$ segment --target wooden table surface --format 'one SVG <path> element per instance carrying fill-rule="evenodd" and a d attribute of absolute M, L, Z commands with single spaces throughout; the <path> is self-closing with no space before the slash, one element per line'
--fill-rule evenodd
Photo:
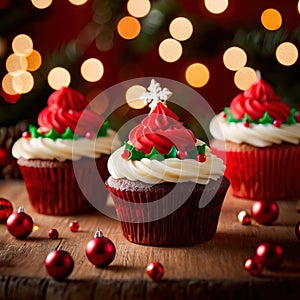
<path fill-rule="evenodd" d="M 9 199 L 13 204 L 15 211 L 20 206 L 24 206 L 27 213 L 31 215 L 39 229 L 31 233 L 26 239 L 18 240 L 9 234 L 4 224 L 0 224 L 0 299 L 152 299 L 282 299 L 300 299 L 300 244 L 295 235 L 294 228 L 300 216 L 296 209 L 296 202 L 278 202 L 280 211 L 278 220 L 271 226 L 262 226 L 254 222 L 249 226 L 242 226 L 237 219 L 237 215 L 240 210 L 250 210 L 252 202 L 233 198 L 228 191 L 222 210 L 216 235 L 210 242 L 191 247 L 167 248 L 143 246 L 130 243 L 123 237 L 119 222 L 98 213 L 74 216 L 46 216 L 35 213 L 30 206 L 26 190 L 21 180 L 12 181 L 8 180 L 0 182 L 0 196 Z M 266 240 L 272 240 L 282 244 L 285 254 L 285 260 L 277 271 L 264 270 L 262 277 L 253 277 L 244 270 L 244 260 L 253 256 L 258 245 Z M 117 249 L 116 256 L 111 265 L 104 269 L 95 268 L 85 257 L 85 247 L 98 226 L 114 243 Z M 69 251 L 75 262 L 74 271 L 64 282 L 56 282 L 47 273 L 43 262 L 49 253 L 58 248 Z M 164 279 L 157 283 L 151 281 L 145 271 L 146 264 L 159 260 L 165 267 Z M 76 233 L 69 231 L 68 223 L 75 219 L 80 223 L 80 230 Z M 57 240 L 51 240 L 48 236 L 48 231 L 52 228 L 57 228 L 61 237 Z"/>

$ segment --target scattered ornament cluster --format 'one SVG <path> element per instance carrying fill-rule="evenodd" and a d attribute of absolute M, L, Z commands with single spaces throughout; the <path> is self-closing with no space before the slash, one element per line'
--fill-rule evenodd
<path fill-rule="evenodd" d="M 0 223 L 6 223 L 8 232 L 17 239 L 24 239 L 33 231 L 34 223 L 30 215 L 26 214 L 23 207 L 19 208 L 17 213 L 13 213 L 13 207 L 10 201 L 0 197 Z M 87 258 L 90 262 L 92 264 L 100 268 L 105 268 L 115 259 L 116 249 L 114 243 L 108 238 L 104 236 L 98 227 L 93 239 L 90 240 L 86 246 L 85 251 Z M 45 266 L 48 273 L 54 280 L 61 281 L 68 277 L 72 272 L 74 268 L 74 261 L 71 255 L 66 250 L 56 249 L 47 255 L 45 262 Z M 158 282 L 163 275 L 164 271 L 163 266 L 158 262 L 154 262 L 147 267 L 146 271 L 153 281 Z M 59 238 L 59 233 L 56 228 L 51 228 L 48 233 L 50 239 L 55 240 Z M 78 232 L 79 228 L 79 223 L 75 220 L 69 223 L 69 229 L 73 232 Z"/>

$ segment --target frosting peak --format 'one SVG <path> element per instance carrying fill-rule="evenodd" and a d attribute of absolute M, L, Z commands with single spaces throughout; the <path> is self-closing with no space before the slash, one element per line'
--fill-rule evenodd
<path fill-rule="evenodd" d="M 54 92 L 48 99 L 48 106 L 41 111 L 38 117 L 38 123 L 40 127 L 40 131 L 44 133 L 54 129 L 60 134 L 64 133 L 68 127 L 74 132 L 76 127 L 76 134 L 84 135 L 88 132 L 98 132 L 99 125 L 102 120 L 98 114 L 87 108 L 88 102 L 84 96 L 79 92 L 68 87 L 64 87 L 59 90 Z M 85 109 L 85 112 L 83 116 L 84 118 L 77 127 L 78 121 Z"/>
<path fill-rule="evenodd" d="M 179 150 L 187 151 L 192 150 L 195 146 L 196 139 L 193 133 L 189 129 L 185 128 L 179 120 L 179 117 L 162 103 L 158 102 L 156 106 L 153 110 L 139 125 L 132 129 L 129 135 L 130 141 L 136 149 L 145 153 L 145 154 L 149 154 L 154 146 L 160 154 L 166 154 L 170 152 L 171 148 L 174 146 Z"/>
<path fill-rule="evenodd" d="M 247 116 L 254 122 L 258 122 L 264 115 L 266 112 L 273 119 L 283 122 L 286 122 L 290 115 L 290 110 L 289 106 L 285 103 L 280 101 L 280 96 L 275 94 L 273 88 L 263 80 L 259 80 L 250 87 L 250 88 L 241 94 L 237 95 L 233 100 L 230 106 L 230 110 L 232 114 L 237 120 L 241 120 Z"/>

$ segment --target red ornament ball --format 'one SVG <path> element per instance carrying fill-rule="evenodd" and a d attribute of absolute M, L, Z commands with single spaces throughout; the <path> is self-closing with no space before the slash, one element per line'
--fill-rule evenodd
<path fill-rule="evenodd" d="M 243 123 L 244 127 L 249 128 L 250 128 L 250 123 L 248 121 L 244 121 Z"/>
<path fill-rule="evenodd" d="M 56 250 L 52 252 L 46 257 L 45 264 L 45 266 L 48 273 L 54 279 L 58 281 L 62 281 L 63 280 L 70 275 L 73 270 L 74 266 L 74 262 L 72 257 L 71 256 L 67 251 L 61 250 Z"/>
<path fill-rule="evenodd" d="M 186 151 L 182 150 L 178 150 L 177 153 L 177 157 L 182 160 L 186 158 L 188 155 L 188 153 Z"/>
<path fill-rule="evenodd" d="M 130 156 L 131 156 L 131 152 L 128 150 L 124 150 L 121 156 L 122 156 L 123 159 L 128 160 L 129 160 Z"/>
<path fill-rule="evenodd" d="M 58 239 L 59 234 L 57 230 L 53 228 L 54 229 L 49 230 L 49 234 L 48 232 L 50 238 L 54 240 Z"/>
<path fill-rule="evenodd" d="M 72 232 L 77 232 L 79 229 L 79 223 L 75 220 L 71 222 L 70 221 L 69 227 Z"/>
<path fill-rule="evenodd" d="M 155 262 L 151 263 L 147 266 L 146 271 L 147 273 L 154 282 L 158 282 L 162 277 L 164 273 L 164 269 L 163 265 L 159 262 Z"/>
<path fill-rule="evenodd" d="M 22 137 L 26 139 L 28 139 L 32 137 L 32 134 L 28 131 L 26 131 L 22 133 Z"/>
<path fill-rule="evenodd" d="M 244 265 L 245 269 L 253 276 L 260 276 L 263 270 L 263 265 L 258 259 L 254 258 L 249 258 L 245 261 Z"/>
<path fill-rule="evenodd" d="M 280 127 L 282 125 L 282 121 L 281 121 L 277 119 L 276 118 L 273 122 L 273 125 L 276 127 Z"/>
<path fill-rule="evenodd" d="M 0 223 L 4 223 L 5 224 L 8 218 L 13 212 L 13 208 L 12 203 L 8 200 L 4 198 L 0 198 Z"/>
<path fill-rule="evenodd" d="M 88 259 L 91 263 L 97 267 L 101 268 L 105 268 L 107 266 L 114 260 L 116 252 L 116 249 L 114 243 L 108 238 L 104 237 L 102 232 L 101 231 L 97 231 L 93 239 L 89 241 L 86 247 L 86 254 Z"/>
<path fill-rule="evenodd" d="M 300 239 L 300 221 L 298 222 L 297 223 L 295 227 L 295 232 L 296 236 L 298 239 L 299 241 Z"/>
<path fill-rule="evenodd" d="M 7 223 L 6 223 L 8 231 L 10 232 L 10 234 L 19 239 L 25 238 L 26 237 L 32 232 L 33 226 L 33 221 L 31 217 L 27 214 L 24 212 L 24 208 L 20 207 L 18 211 L 19 212 L 11 214 L 7 220 Z"/>
<path fill-rule="evenodd" d="M 238 219 L 241 224 L 244 225 L 250 225 L 251 223 L 251 217 L 249 213 L 245 211 L 240 211 L 238 215 Z"/>
<path fill-rule="evenodd" d="M 274 202 L 270 201 L 266 202 L 262 201 L 258 201 L 253 204 L 252 209 L 252 216 L 256 222 L 262 225 L 270 225 L 276 220 L 277 220 L 279 214 L 279 210 L 278 205 Z"/>
<path fill-rule="evenodd" d="M 197 153 L 196 159 L 198 162 L 202 162 L 202 163 L 206 161 L 206 155 L 204 154 L 199 153 L 198 155 Z"/>
<path fill-rule="evenodd" d="M 262 263 L 266 268 L 270 269 L 274 269 L 276 268 L 283 262 L 284 258 L 284 254 L 282 246 L 274 242 L 264 242 L 257 247 L 256 252 L 256 259 Z"/>

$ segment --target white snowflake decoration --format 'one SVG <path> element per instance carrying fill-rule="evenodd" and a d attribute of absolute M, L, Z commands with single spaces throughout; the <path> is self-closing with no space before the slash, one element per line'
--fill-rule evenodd
<path fill-rule="evenodd" d="M 171 97 L 172 93 L 169 89 L 165 88 L 161 89 L 160 84 L 153 79 L 152 79 L 148 88 L 148 91 L 150 92 L 145 92 L 141 95 L 140 99 L 146 103 L 148 103 L 151 110 L 153 110 L 159 102 L 168 100 Z"/>

